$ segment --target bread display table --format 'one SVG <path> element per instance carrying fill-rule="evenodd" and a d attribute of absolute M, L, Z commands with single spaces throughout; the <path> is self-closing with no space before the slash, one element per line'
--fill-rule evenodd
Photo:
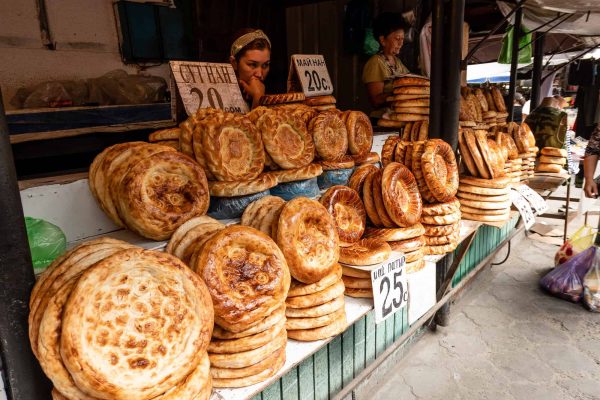
<path fill-rule="evenodd" d="M 572 177 L 567 173 L 542 173 L 536 172 L 535 176 L 529 180 L 529 186 L 536 191 L 546 200 L 550 200 L 565 201 L 565 211 L 564 215 L 561 213 L 545 213 L 544 218 L 560 219 L 564 221 L 563 241 L 566 240 L 568 233 L 568 223 L 577 216 L 577 212 L 573 213 L 570 212 L 570 202 L 579 202 L 579 199 L 571 199 L 571 189 Z M 565 197 L 552 196 L 553 193 L 561 186 L 566 183 L 567 189 Z"/>

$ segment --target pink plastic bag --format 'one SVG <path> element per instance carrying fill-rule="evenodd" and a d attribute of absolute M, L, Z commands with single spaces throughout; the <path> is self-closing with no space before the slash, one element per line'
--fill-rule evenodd
<path fill-rule="evenodd" d="M 567 262 L 563 263 L 541 278 L 540 285 L 543 289 L 556 296 L 574 302 L 578 302 L 582 299 L 584 289 L 583 284 L 584 277 L 595 261 L 600 263 L 600 260 L 596 261 L 596 257 L 600 257 L 600 254 L 597 254 L 595 245 L 587 249 L 570 258 Z"/>

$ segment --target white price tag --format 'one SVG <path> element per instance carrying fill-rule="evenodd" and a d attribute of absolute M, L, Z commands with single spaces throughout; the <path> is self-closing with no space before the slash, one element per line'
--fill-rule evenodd
<path fill-rule="evenodd" d="M 408 293 L 407 278 L 405 272 L 405 258 L 403 254 L 399 253 L 394 253 L 390 259 L 371 271 L 375 313 L 375 322 L 378 324 L 390 317 L 399 310 L 407 306 L 408 298 Z M 399 258 L 394 256 L 399 254 Z"/>
<path fill-rule="evenodd" d="M 546 201 L 536 192 L 527 185 L 523 184 L 518 187 L 517 189 L 521 195 L 523 195 L 529 202 L 535 211 L 538 216 L 544 213 L 548 210 L 548 206 Z"/>
<path fill-rule="evenodd" d="M 572 157 L 571 148 L 571 138 L 574 137 L 575 133 L 574 131 L 568 130 L 567 129 L 565 143 L 566 141 L 567 159 L 567 166 L 569 174 L 577 174 L 579 171 L 579 164 L 574 162 Z"/>
<path fill-rule="evenodd" d="M 535 218 L 530 204 L 524 196 L 519 192 L 517 190 L 511 189 L 510 194 L 512 203 L 517 209 L 521 215 L 523 219 L 526 229 L 528 230 L 532 227 L 535 222 Z"/>
<path fill-rule="evenodd" d="M 333 94 L 333 86 L 323 55 L 292 55 L 288 78 L 288 92 L 294 91 L 298 90 L 297 84 L 299 83 L 303 92 L 306 97 L 310 97 Z"/>
<path fill-rule="evenodd" d="M 170 61 L 171 75 L 175 83 L 187 114 L 192 116 L 198 109 L 211 107 L 221 109 L 228 112 L 248 113 L 248 105 L 243 99 L 235 73 L 231 64 L 225 63 L 192 62 L 186 61 Z M 176 102 L 177 96 L 172 92 L 172 103 Z"/>

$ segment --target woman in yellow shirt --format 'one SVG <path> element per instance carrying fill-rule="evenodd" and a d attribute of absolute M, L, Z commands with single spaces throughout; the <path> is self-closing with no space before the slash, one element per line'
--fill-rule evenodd
<path fill-rule="evenodd" d="M 372 56 L 364 66 L 362 78 L 363 82 L 366 86 L 370 102 L 375 109 L 371 114 L 371 118 L 380 118 L 386 110 L 387 98 L 393 91 L 392 83 L 397 76 L 408 73 L 410 71 L 405 67 L 397 56 L 399 53 L 404 41 L 405 32 L 408 26 L 400 14 L 390 13 L 382 13 L 373 21 L 373 33 L 380 45 L 380 49 L 379 53 Z"/>

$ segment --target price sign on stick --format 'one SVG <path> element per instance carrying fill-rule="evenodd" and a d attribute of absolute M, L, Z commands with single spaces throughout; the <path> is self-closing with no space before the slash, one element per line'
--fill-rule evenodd
<path fill-rule="evenodd" d="M 512 203 L 517 209 L 521 215 L 523 219 L 525 227 L 528 231 L 532 227 L 535 222 L 535 219 L 532 208 L 528 200 L 517 190 L 511 189 L 510 194 Z"/>
<path fill-rule="evenodd" d="M 521 195 L 527 199 L 535 211 L 538 216 L 544 213 L 549 209 L 546 202 L 541 195 L 540 195 L 528 186 L 523 184 L 518 187 L 517 189 Z"/>
<path fill-rule="evenodd" d="M 248 113 L 248 107 L 242 96 L 232 65 L 225 63 L 191 62 L 185 61 L 170 61 L 172 80 L 182 101 L 187 115 L 191 115 L 201 108 L 218 108 L 229 112 Z M 172 91 L 172 108 L 178 97 Z"/>
<path fill-rule="evenodd" d="M 383 263 L 378 267 L 371 271 L 371 276 L 373 291 L 375 314 L 375 322 L 378 324 L 390 317 L 397 311 L 403 308 L 407 305 L 408 297 L 408 291 L 407 280 L 405 272 L 405 258 L 403 254 L 399 253 L 391 253 L 394 255 L 399 255 L 399 257 L 392 256 L 388 261 Z"/>
<path fill-rule="evenodd" d="M 310 97 L 333 94 L 333 86 L 323 55 L 292 55 L 288 77 L 288 92 L 290 92 L 302 90 L 306 97 Z"/>

